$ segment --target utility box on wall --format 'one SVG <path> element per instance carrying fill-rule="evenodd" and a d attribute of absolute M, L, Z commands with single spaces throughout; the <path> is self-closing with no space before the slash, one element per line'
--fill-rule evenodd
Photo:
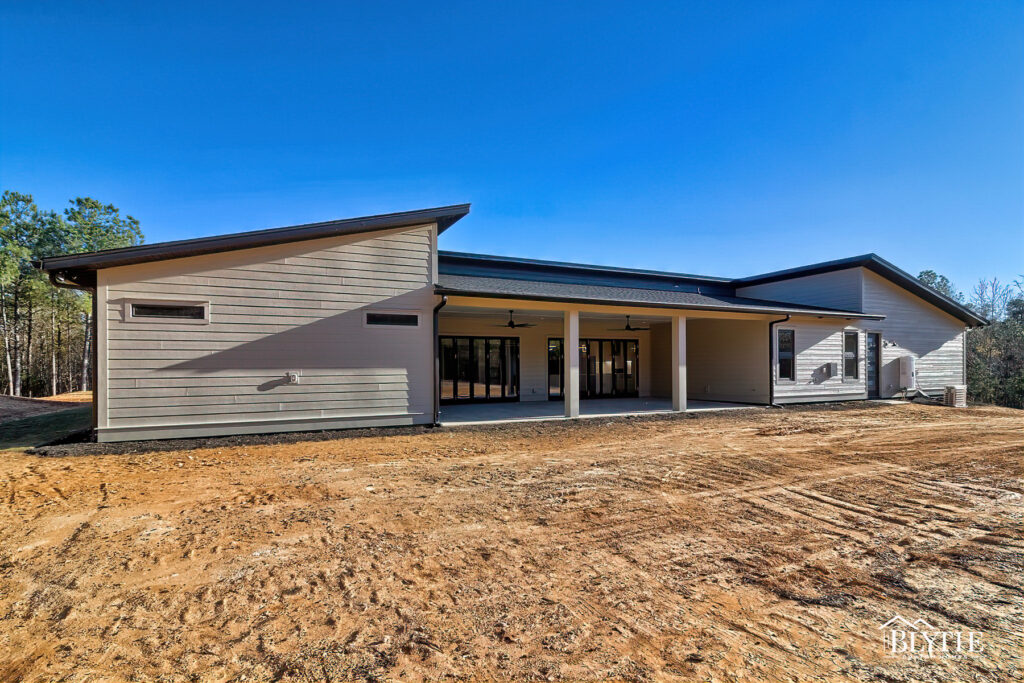
<path fill-rule="evenodd" d="M 916 358 L 910 355 L 900 356 L 899 364 L 900 372 L 900 389 L 911 389 L 916 388 Z"/>

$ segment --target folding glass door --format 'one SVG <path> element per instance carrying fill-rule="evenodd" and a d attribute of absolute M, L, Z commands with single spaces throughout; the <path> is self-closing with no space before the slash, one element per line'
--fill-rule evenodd
<path fill-rule="evenodd" d="M 638 396 L 639 388 L 638 340 L 581 339 L 579 344 L 580 398 L 621 397 Z M 548 340 L 548 399 L 560 399 L 564 397 L 564 341 L 558 337 Z"/>
<path fill-rule="evenodd" d="M 517 338 L 492 337 L 440 336 L 440 378 L 442 403 L 478 402 L 487 401 L 515 401 L 519 399 L 519 347 Z"/>

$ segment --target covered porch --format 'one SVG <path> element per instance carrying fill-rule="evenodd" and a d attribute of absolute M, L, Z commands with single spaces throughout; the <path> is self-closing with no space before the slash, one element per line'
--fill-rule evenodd
<path fill-rule="evenodd" d="M 448 424 L 591 417 L 727 409 L 767 404 L 769 394 L 768 315 L 609 305 L 580 306 L 526 299 L 498 299 L 457 296 L 450 296 L 438 313 L 439 422 Z"/>

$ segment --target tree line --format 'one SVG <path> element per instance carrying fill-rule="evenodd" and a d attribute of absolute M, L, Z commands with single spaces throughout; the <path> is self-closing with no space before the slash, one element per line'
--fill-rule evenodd
<path fill-rule="evenodd" d="M 143 237 L 138 221 L 130 216 L 122 216 L 116 207 L 88 197 L 73 198 L 62 213 L 37 207 L 31 195 L 4 190 L 0 203 L 0 342 L 2 349 L 0 376 L 0 392 L 14 396 L 46 396 L 92 388 L 92 301 L 89 293 L 52 286 L 45 275 L 32 265 L 33 261 L 47 256 L 99 250 L 141 244 Z"/>
<path fill-rule="evenodd" d="M 62 213 L 37 207 L 31 195 L 5 190 L 0 201 L 0 342 L 3 348 L 0 393 L 16 396 L 46 396 L 92 388 L 92 301 L 88 292 L 55 287 L 31 263 L 43 257 L 142 244 L 143 234 L 136 218 L 122 214 L 116 207 L 85 196 L 72 199 Z M 970 399 L 1024 409 L 1024 277 L 1008 285 L 995 280 L 980 280 L 968 297 L 956 289 L 946 277 L 928 269 L 920 273 L 917 279 L 988 318 L 993 324 L 967 333 L 967 375 Z"/>
<path fill-rule="evenodd" d="M 966 336 L 967 344 L 967 380 L 969 399 L 979 403 L 988 403 L 1016 408 L 1024 408 L 1024 275 L 1010 284 L 1001 283 L 997 278 L 979 280 L 968 297 L 956 289 L 948 278 L 930 269 L 919 273 L 918 279 L 945 295 L 967 306 L 990 321 L 990 325 L 969 331 Z"/>

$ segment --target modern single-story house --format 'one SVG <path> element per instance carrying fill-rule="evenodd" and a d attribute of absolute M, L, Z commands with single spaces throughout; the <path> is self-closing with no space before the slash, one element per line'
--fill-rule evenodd
<path fill-rule="evenodd" d="M 666 410 L 685 411 L 690 403 L 714 401 L 761 405 L 893 397 L 914 389 L 932 393 L 965 382 L 965 332 L 987 321 L 874 254 L 737 279 L 438 251 L 438 236 L 469 212 L 468 204 L 46 258 L 38 264 L 55 284 L 95 292 L 95 420 L 99 441 L 439 423 L 449 410 L 489 409 L 500 403 L 553 407 L 568 417 L 579 416 L 583 405 L 609 399 L 659 402 Z"/>

